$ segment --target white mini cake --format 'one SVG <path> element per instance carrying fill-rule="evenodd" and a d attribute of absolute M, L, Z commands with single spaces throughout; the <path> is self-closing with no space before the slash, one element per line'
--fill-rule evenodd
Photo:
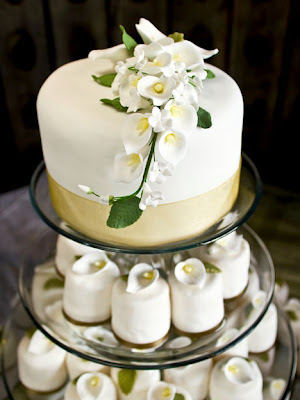
<path fill-rule="evenodd" d="M 167 369 L 163 370 L 163 377 L 164 381 L 177 385 L 187 390 L 191 396 L 193 400 L 204 400 L 208 394 L 209 382 L 210 375 L 212 367 L 212 359 L 208 359 L 200 362 L 182 367 Z"/>
<path fill-rule="evenodd" d="M 18 368 L 20 381 L 29 389 L 40 392 L 48 392 L 56 390 L 63 386 L 67 378 L 67 371 L 65 363 L 66 352 L 54 344 L 39 331 L 36 331 L 31 338 L 24 336 L 18 346 Z"/>
<path fill-rule="evenodd" d="M 56 247 L 55 264 L 56 268 L 60 275 L 64 277 L 66 275 L 66 271 L 82 256 L 92 251 L 97 251 L 97 249 L 94 249 L 89 246 L 84 245 L 76 242 L 65 237 L 59 234 L 58 236 Z"/>
<path fill-rule="evenodd" d="M 66 357 L 66 364 L 68 373 L 70 380 L 73 380 L 85 372 L 100 372 L 109 375 L 110 371 L 110 368 L 106 366 L 83 359 L 74 355 L 70 353 L 68 353 Z"/>
<path fill-rule="evenodd" d="M 256 353 L 261 353 L 266 351 L 270 349 L 275 343 L 277 335 L 277 310 L 276 306 L 272 303 L 269 307 L 266 313 L 260 322 L 248 336 L 248 342 L 249 352 Z M 266 297 L 266 293 L 260 290 L 253 298 L 252 303 L 253 309 L 249 317 L 250 320 L 254 320 L 258 315 L 260 313 L 265 301 Z"/>
<path fill-rule="evenodd" d="M 292 328 L 296 339 L 297 345 L 298 346 L 300 346 L 300 300 L 296 298 L 290 298 L 286 305 L 285 305 L 284 309 L 287 313 L 289 317 Z"/>
<path fill-rule="evenodd" d="M 69 383 L 66 389 L 65 393 L 64 400 L 117 400 L 117 396 L 116 389 L 110 377 L 102 373 L 98 372 L 88 372 L 81 375 L 78 379 L 74 381 Z"/>
<path fill-rule="evenodd" d="M 246 336 L 245 338 L 238 342 L 238 343 L 216 357 L 214 358 L 218 359 L 222 357 L 227 357 L 240 356 L 245 358 L 248 357 L 248 340 Z M 229 328 L 231 329 L 226 330 L 222 336 L 217 340 L 216 346 L 219 347 L 224 346 L 236 338 L 240 333 L 238 329 L 234 328 Z"/>
<path fill-rule="evenodd" d="M 104 321 L 110 318 L 111 314 L 111 295 L 113 284 L 120 274 L 119 270 L 116 264 L 109 260 L 104 252 L 97 251 L 86 254 L 73 264 L 72 268 L 67 271 L 63 300 L 63 308 L 66 316 L 76 323 L 96 324 Z"/>
<path fill-rule="evenodd" d="M 199 250 L 200 258 L 204 261 L 210 262 L 222 270 L 223 274 L 223 295 L 224 299 L 231 299 L 241 294 L 246 288 L 248 281 L 248 274 L 250 263 L 250 247 L 247 241 L 243 237 L 242 235 L 239 235 L 235 232 L 232 233 L 210 245 L 200 247 Z"/>
<path fill-rule="evenodd" d="M 119 400 L 146 400 L 149 387 L 156 382 L 160 381 L 160 370 L 133 370 L 127 369 L 111 368 L 111 376 L 114 383 L 117 389 Z"/>
<path fill-rule="evenodd" d="M 170 326 L 171 316 L 169 286 L 165 280 L 159 276 L 158 270 L 153 269 L 149 264 L 141 263 L 134 266 L 130 271 L 127 283 L 123 278 L 119 278 L 116 282 L 113 288 L 112 299 L 112 327 L 114 332 L 119 339 L 134 345 L 147 345 L 154 346 L 162 341 L 168 333 Z"/>
<path fill-rule="evenodd" d="M 255 361 L 251 361 L 240 357 L 232 357 L 234 358 L 221 359 L 214 367 L 211 376 L 209 393 L 211 400 L 263 400 L 263 396 L 262 392 L 263 388 L 263 381 L 261 373 Z"/>
<path fill-rule="evenodd" d="M 187 333 L 200 333 L 205 332 L 217 327 L 224 317 L 224 306 L 222 294 L 222 274 L 220 270 L 211 265 L 205 266 L 198 258 L 191 258 L 177 264 L 174 270 L 169 274 L 169 283 L 171 291 L 172 317 L 172 322 L 175 327 L 181 331 Z"/>
<path fill-rule="evenodd" d="M 187 390 L 179 386 L 169 383 L 162 381 L 160 382 L 154 383 L 149 389 L 147 395 L 147 400 L 163 400 L 161 399 L 174 400 L 177 396 L 178 394 L 180 399 L 189 400 L 194 400 L 190 394 Z"/>

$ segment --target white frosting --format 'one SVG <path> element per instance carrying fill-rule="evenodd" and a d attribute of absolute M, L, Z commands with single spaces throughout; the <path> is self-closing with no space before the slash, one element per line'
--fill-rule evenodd
<path fill-rule="evenodd" d="M 40 332 L 40 331 L 36 331 L 30 340 L 27 336 L 23 337 L 18 346 L 18 365 L 19 377 L 22 383 L 28 388 L 36 391 L 45 392 L 53 391 L 63 386 L 67 378 L 67 371 L 65 363 L 66 352 L 51 342 Z"/>
<path fill-rule="evenodd" d="M 214 367 L 211 376 L 209 393 L 211 400 L 262 400 L 263 398 L 262 393 L 263 381 L 261 373 L 255 361 L 247 361 L 242 358 L 235 357 L 231 359 L 221 359 Z M 243 367 L 247 364 L 241 362 L 243 361 L 248 364 L 246 369 Z M 234 379 L 234 375 L 236 375 L 236 379 Z"/>
<path fill-rule="evenodd" d="M 270 349 L 275 343 L 277 335 L 277 311 L 276 306 L 272 303 L 264 316 L 261 321 L 253 331 L 249 334 L 248 339 L 249 352 L 255 353 L 259 353 L 264 352 Z M 260 309 L 254 309 L 250 318 L 253 318 L 258 315 L 256 314 L 261 312 Z"/>
<path fill-rule="evenodd" d="M 92 251 L 97 251 L 97 250 L 71 240 L 61 235 L 58 235 L 58 241 L 57 239 L 56 249 L 55 264 L 57 269 L 62 276 L 65 276 L 67 269 L 71 268 L 78 258 L 79 257 L 84 255 Z"/>
<path fill-rule="evenodd" d="M 123 370 L 116 368 L 111 368 L 111 377 L 117 388 L 119 400 L 146 400 L 147 396 L 147 392 L 150 386 L 154 383 L 160 381 L 160 370 L 135 370 L 135 376 L 134 383 L 131 391 L 127 394 L 123 393 L 119 383 L 118 373 Z"/>
<path fill-rule="evenodd" d="M 117 400 L 117 396 L 116 389 L 110 377 L 102 373 L 98 372 L 88 372 L 81 375 L 78 379 L 76 383 L 74 382 L 69 383 L 66 389 L 64 399 L 67 400 Z"/>
<path fill-rule="evenodd" d="M 208 394 L 209 380 L 212 367 L 212 358 L 207 360 L 203 361 L 183 367 L 168 369 L 163 370 L 163 379 L 167 382 L 172 383 L 181 387 L 185 389 L 189 392 L 193 399 L 198 400 L 204 400 Z"/>
<path fill-rule="evenodd" d="M 290 298 L 286 305 L 285 304 L 284 310 L 288 313 L 290 321 L 296 340 L 298 346 L 300 346 L 300 300 L 295 298 Z"/>
<path fill-rule="evenodd" d="M 226 356 L 235 356 L 248 357 L 248 341 L 247 337 L 246 337 L 233 346 L 228 350 L 216 357 L 216 358 L 220 358 Z M 232 341 L 240 335 L 240 331 L 238 329 L 234 328 L 229 328 L 231 329 L 226 330 L 222 336 L 217 340 L 216 346 L 218 347 L 222 347 L 226 345 L 228 343 Z"/>
<path fill-rule="evenodd" d="M 173 272 L 171 272 L 169 276 L 169 283 L 171 291 L 172 315 L 172 321 L 175 327 L 182 331 L 192 333 L 197 333 L 207 331 L 217 326 L 222 320 L 224 316 L 224 306 L 222 294 L 222 273 L 206 273 L 205 281 L 202 288 L 196 285 L 185 284 L 177 280 Z"/>
<path fill-rule="evenodd" d="M 73 380 L 85 372 L 100 372 L 109 375 L 110 371 L 110 368 L 106 366 L 83 359 L 74 355 L 70 353 L 68 353 L 66 357 L 66 364 L 70 380 Z"/>
<path fill-rule="evenodd" d="M 169 287 L 166 281 L 160 277 L 155 283 L 135 293 L 128 293 L 126 289 L 128 284 L 122 279 L 118 279 L 114 285 L 112 295 L 112 327 L 115 334 L 125 341 L 135 344 L 147 344 L 155 342 L 163 338 L 169 331 L 171 318 L 170 301 Z"/>
<path fill-rule="evenodd" d="M 250 264 L 250 247 L 247 241 L 240 235 L 238 235 L 234 232 L 208 246 L 199 247 L 200 258 L 204 261 L 210 262 L 220 268 L 223 273 L 223 295 L 224 299 L 229 299 L 238 296 L 246 288 L 248 281 L 248 272 Z"/>
<path fill-rule="evenodd" d="M 90 252 L 74 263 L 72 268 L 67 271 L 65 282 L 65 287 L 63 299 L 63 304 L 64 310 L 69 317 L 77 321 L 85 323 L 96 323 L 107 320 L 111 314 L 111 294 L 113 284 L 120 274 L 119 270 L 116 264 L 109 260 L 104 252 Z"/>
<path fill-rule="evenodd" d="M 112 63 L 106 60 L 94 60 L 84 59 L 67 64 L 59 68 L 46 81 L 39 92 L 37 107 L 44 157 L 49 173 L 60 185 L 82 197 L 98 200 L 83 193 L 77 185 L 83 183 L 92 188 L 97 194 L 126 195 L 137 189 L 138 181 L 128 184 L 116 182 L 113 173 L 114 157 L 123 150 L 121 131 L 127 115 L 101 103 L 100 98 L 114 98 L 111 88 L 101 86 L 94 82 L 91 76 L 114 72 Z M 208 131 L 197 128 L 190 133 L 186 157 L 176 168 L 173 175 L 162 185 L 166 204 L 195 197 L 220 185 L 228 179 L 237 171 L 240 159 L 243 112 L 243 100 L 238 86 L 226 73 L 211 65 L 205 65 L 216 74 L 215 78 L 204 81 L 201 96 L 201 107 L 211 113 L 213 125 Z M 155 183 L 152 190 L 161 190 L 161 186 Z"/>
<path fill-rule="evenodd" d="M 179 386 L 169 383 L 162 381 L 160 382 L 154 383 L 149 389 L 147 395 L 147 400 L 174 400 L 176 395 L 176 394 L 180 394 L 183 396 L 184 400 L 193 400 L 193 399 L 189 392 L 185 389 Z"/>

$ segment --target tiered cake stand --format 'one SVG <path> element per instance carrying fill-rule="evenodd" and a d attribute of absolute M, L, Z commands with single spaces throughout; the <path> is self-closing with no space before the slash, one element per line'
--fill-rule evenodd
<path fill-rule="evenodd" d="M 258 236 L 244 223 L 254 211 L 261 195 L 261 182 L 255 166 L 247 156 L 243 154 L 243 160 L 240 189 L 238 198 L 232 210 L 224 218 L 203 234 L 185 241 L 153 247 L 138 249 L 95 241 L 74 230 L 59 218 L 53 209 L 50 201 L 45 166 L 41 163 L 34 174 L 30 186 L 30 195 L 35 209 L 41 217 L 52 229 L 46 228 L 40 238 L 32 244 L 24 260 L 19 279 L 19 291 L 22 304 L 27 313 L 18 305 L 14 311 L 12 318 L 6 325 L 3 336 L 3 355 L 2 360 L 4 381 L 10 398 L 15 399 L 41 398 L 46 399 L 63 399 L 63 389 L 58 392 L 46 395 L 33 395 L 18 381 L 16 349 L 20 339 L 33 324 L 52 341 L 64 349 L 85 359 L 110 366 L 133 369 L 163 369 L 187 365 L 219 355 L 238 343 L 252 331 L 264 316 L 272 300 L 274 285 L 274 270 L 272 260 L 265 246 Z M 181 252 L 186 256 L 192 253 L 196 247 L 210 243 L 237 229 L 251 245 L 251 262 L 248 287 L 244 293 L 236 299 L 225 303 L 225 318 L 219 328 L 208 334 L 191 338 L 184 345 L 178 346 L 179 335 L 172 327 L 165 342 L 155 349 L 138 349 L 127 347 L 116 341 L 98 341 L 87 339 L 84 333 L 87 327 L 73 324 L 66 319 L 62 312 L 62 281 L 55 268 L 54 261 L 55 247 L 58 233 L 83 244 L 110 252 L 112 257 L 124 270 L 141 259 L 161 269 L 161 274 L 166 276 L 174 264 L 174 258 Z M 296 344 L 289 323 L 284 313 L 279 310 L 278 334 L 275 349 L 275 357 L 269 376 L 283 378 L 287 384 L 281 399 L 287 399 L 295 373 L 296 355 Z M 259 287 L 268 294 L 260 314 L 254 319 L 246 319 L 251 305 L 251 283 L 253 279 L 259 282 Z M 60 285 L 55 285 L 55 291 L 45 290 L 38 303 L 34 301 L 34 291 L 45 284 L 42 277 L 45 270 L 47 277 Z M 238 328 L 238 334 L 226 344 L 217 346 L 218 340 L 228 328 Z M 101 326 L 109 333 L 111 329 L 110 322 Z"/>

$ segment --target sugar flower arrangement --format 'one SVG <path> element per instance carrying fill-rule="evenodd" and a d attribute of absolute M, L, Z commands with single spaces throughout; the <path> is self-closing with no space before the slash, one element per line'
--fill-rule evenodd
<path fill-rule="evenodd" d="M 197 126 L 206 129 L 212 125 L 210 113 L 200 107 L 203 80 L 215 78 L 211 70 L 205 69 L 204 60 L 218 53 L 217 49 L 209 51 L 201 48 L 183 38 L 183 34 L 175 32 L 167 37 L 148 21 L 142 18 L 135 27 L 145 44 L 137 44 L 121 25 L 123 44 L 104 50 L 94 50 L 89 55 L 90 59 L 109 59 L 115 63 L 115 73 L 92 77 L 100 85 L 111 87 L 115 98 L 111 99 L 101 99 L 101 102 L 119 111 L 128 113 L 122 132 L 124 151 L 115 155 L 114 166 L 114 173 L 117 181 L 128 183 L 141 178 L 140 184 L 135 192 L 125 196 L 99 195 L 86 185 L 77 185 L 87 194 L 92 194 L 98 197 L 101 204 L 112 205 L 107 223 L 110 228 L 123 228 L 136 222 L 147 206 L 156 207 L 160 201 L 164 200 L 163 192 L 151 190 L 151 183 L 164 183 L 173 172 L 178 163 L 185 157 L 189 136 Z"/>

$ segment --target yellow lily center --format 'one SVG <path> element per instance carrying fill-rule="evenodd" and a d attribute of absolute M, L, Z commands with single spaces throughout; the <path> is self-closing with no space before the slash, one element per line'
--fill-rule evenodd
<path fill-rule="evenodd" d="M 127 163 L 128 167 L 134 166 L 139 164 L 140 162 L 140 158 L 138 154 L 134 153 L 135 154 L 131 154 L 128 159 Z"/>
<path fill-rule="evenodd" d="M 100 381 L 99 377 L 95 376 L 91 378 L 90 381 L 90 385 L 93 387 L 97 387 Z"/>
<path fill-rule="evenodd" d="M 137 79 L 132 80 L 130 84 L 132 87 L 137 87 L 138 81 L 139 83 L 140 78 L 135 78 Z"/>
<path fill-rule="evenodd" d="M 173 145 L 176 143 L 176 137 L 174 133 L 169 133 L 171 134 L 166 135 L 165 139 L 165 143 Z"/>
<path fill-rule="evenodd" d="M 171 115 L 176 118 L 176 117 L 180 117 L 182 115 L 183 111 L 181 107 L 179 106 L 173 105 L 170 109 Z"/>
<path fill-rule="evenodd" d="M 148 280 L 152 280 L 154 276 L 154 272 L 152 271 L 148 271 L 143 273 L 143 277 Z"/>
<path fill-rule="evenodd" d="M 159 93 L 163 93 L 164 89 L 164 85 L 162 83 L 158 83 L 154 85 L 154 90 L 155 92 L 161 94 Z"/>
<path fill-rule="evenodd" d="M 167 388 L 163 389 L 162 394 L 163 397 L 167 398 L 171 396 L 171 390 L 168 386 Z"/>
<path fill-rule="evenodd" d="M 149 127 L 148 119 L 146 118 L 141 118 L 141 119 L 137 126 L 137 130 L 138 130 L 140 135 L 144 133 Z"/>
<path fill-rule="evenodd" d="M 153 64 L 156 66 L 161 67 L 162 66 L 161 62 L 159 62 L 156 58 L 154 61 L 153 59 Z"/>
<path fill-rule="evenodd" d="M 282 382 L 278 381 L 274 382 L 274 386 L 273 384 L 274 389 L 279 391 L 280 389 L 281 391 L 283 384 L 282 386 Z"/>
<path fill-rule="evenodd" d="M 181 58 L 182 59 L 180 54 L 174 54 L 172 57 L 173 61 L 177 62 L 181 62 Z"/>
<path fill-rule="evenodd" d="M 105 260 L 99 260 L 97 261 L 96 261 L 93 263 L 94 267 L 98 268 L 99 270 L 105 267 L 107 263 Z"/>
<path fill-rule="evenodd" d="M 239 368 L 235 365 L 230 365 L 228 368 L 229 372 L 235 375 L 239 372 Z"/>
<path fill-rule="evenodd" d="M 188 274 L 192 272 L 193 270 L 193 266 L 188 264 L 185 264 L 183 267 L 184 272 L 188 273 Z"/>

